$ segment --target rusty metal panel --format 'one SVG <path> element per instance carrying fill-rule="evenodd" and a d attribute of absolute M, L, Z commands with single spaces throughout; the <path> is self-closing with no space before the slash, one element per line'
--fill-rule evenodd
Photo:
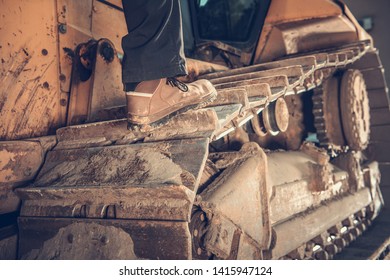
<path fill-rule="evenodd" d="M 107 38 L 112 41 L 115 47 L 119 52 L 123 53 L 122 49 L 121 44 L 122 37 L 128 33 L 123 11 L 121 11 L 96 0 L 93 0 L 92 19 L 92 29 L 91 29 L 93 37 L 97 39 L 103 38 Z"/>
<path fill-rule="evenodd" d="M 150 142 L 174 139 L 185 139 L 206 138 L 211 139 L 215 131 L 218 127 L 218 118 L 217 114 L 213 108 L 205 109 L 194 111 L 190 111 L 177 116 L 168 121 L 165 125 L 157 128 L 134 134 L 139 138 L 144 138 L 144 142 Z"/>
<path fill-rule="evenodd" d="M 311 156 L 302 152 L 296 152 L 291 151 L 287 152 L 273 152 L 268 154 L 268 180 L 272 187 L 272 197 L 270 203 L 270 218 L 272 223 L 275 224 L 288 218 L 303 212 L 311 208 L 320 206 L 322 202 L 332 198 L 335 194 L 347 192 L 347 181 L 348 177 L 345 171 L 335 171 L 333 166 L 327 167 L 334 172 L 321 176 L 317 176 L 314 166 L 320 166 L 320 160 L 315 161 L 315 156 Z M 319 188 L 323 185 L 330 182 L 324 182 L 325 176 L 330 174 L 335 178 L 333 183 L 325 191 L 313 190 L 313 186 Z M 283 170 L 283 176 L 280 176 L 280 170 Z M 325 166 L 329 165 L 326 161 Z"/>
<path fill-rule="evenodd" d="M 120 64 L 115 50 L 110 41 L 103 39 L 98 41 L 91 41 L 78 45 L 75 51 L 74 58 L 74 64 L 72 70 L 72 83 L 70 93 L 67 124 L 71 125 L 101 120 L 111 119 L 109 107 L 124 106 L 125 100 L 124 94 L 121 89 L 120 74 Z M 86 55 L 89 59 L 83 59 Z"/>
<path fill-rule="evenodd" d="M 25 141 L 8 141 L 4 142 L 0 142 L 0 183 L 14 184 L 15 183 L 22 183 L 33 179 L 44 160 L 44 152 L 40 143 L 39 142 Z"/>
<path fill-rule="evenodd" d="M 93 84 L 94 68 L 94 62 L 96 55 L 96 49 L 91 51 L 96 44 L 94 40 L 78 45 L 73 56 L 72 77 L 72 82 L 70 90 L 67 117 L 67 125 L 71 125 L 85 123 L 88 119 L 88 111 L 90 104 Z M 84 65 L 81 58 L 83 54 L 93 57 L 93 59 L 84 61 L 89 64 L 87 69 Z"/>
<path fill-rule="evenodd" d="M 356 193 L 348 195 L 317 208 L 305 214 L 282 223 L 274 227 L 276 234 L 277 241 L 275 247 L 272 251 L 272 257 L 277 259 L 287 254 L 301 245 L 314 238 L 318 235 L 324 232 L 337 223 L 342 221 L 366 206 L 371 202 L 371 196 L 369 188 L 363 188 Z"/>
<path fill-rule="evenodd" d="M 69 93 L 71 90 L 71 77 L 72 67 L 76 46 L 91 39 L 95 39 L 108 38 L 114 41 L 115 49 L 122 53 L 120 39 L 127 33 L 126 24 L 123 16 L 123 12 L 101 2 L 92 0 L 83 1 L 69 0 L 57 0 L 57 12 L 59 44 L 61 99 L 62 104 L 67 104 L 69 101 Z M 117 92 L 122 85 L 117 73 L 121 70 L 117 66 L 113 74 L 108 74 L 112 79 L 109 86 L 105 83 L 105 87 L 109 92 L 113 86 Z M 66 105 L 63 113 L 66 114 Z M 119 3 L 112 3 L 116 5 Z"/>
<path fill-rule="evenodd" d="M 33 186 L 28 188 L 19 189 L 18 193 L 24 202 L 21 212 L 23 216 L 78 217 L 102 218 L 106 217 L 140 219 L 179 220 L 189 220 L 194 197 L 207 156 L 208 144 L 208 139 L 197 139 L 195 140 L 182 140 L 161 142 L 146 144 L 125 145 L 67 150 L 57 150 L 49 152 L 45 163 Z"/>
<path fill-rule="evenodd" d="M 20 204 L 20 200 L 13 191 L 16 187 L 21 186 L 33 180 L 43 163 L 44 159 L 45 151 L 39 142 L 27 141 L 7 141 L 3 142 L 0 142 L 0 214 L 16 211 L 18 210 Z"/>
<path fill-rule="evenodd" d="M 113 119 L 110 113 L 110 109 L 121 106 L 126 107 L 126 100 L 123 88 L 121 74 L 121 63 L 111 42 L 107 40 L 99 40 L 97 47 L 97 51 L 95 63 L 93 71 L 93 83 L 88 111 L 88 117 L 87 121 L 90 122 Z M 104 53 L 109 53 L 110 55 L 103 56 Z"/>
<path fill-rule="evenodd" d="M 218 118 L 216 112 L 212 108 L 200 110 L 189 111 L 173 118 L 163 125 L 138 131 L 129 130 L 127 120 L 110 121 L 73 126 L 60 129 L 56 132 L 59 142 L 55 149 L 70 149 L 79 147 L 83 148 L 97 146 L 106 146 L 113 143 L 117 145 L 130 144 L 138 141 L 142 138 L 144 142 L 153 142 L 161 140 L 187 139 L 200 138 L 211 138 L 214 132 L 218 127 Z"/>
<path fill-rule="evenodd" d="M 237 255 L 235 259 L 240 260 L 256 260 L 263 259 L 262 253 L 259 250 L 255 241 L 247 236 L 248 235 L 241 235 L 240 242 L 238 249 Z"/>
<path fill-rule="evenodd" d="M 347 17 L 340 15 L 330 15 L 326 17 L 311 17 L 307 19 L 299 19 L 289 20 L 285 19 L 278 22 L 269 22 L 269 18 L 271 18 L 273 13 L 276 13 L 283 16 L 286 11 L 284 9 L 280 12 L 269 12 L 256 50 L 255 59 L 255 63 L 266 62 L 288 55 L 338 46 L 358 41 L 358 36 L 355 27 Z M 305 10 L 305 7 L 299 7 L 300 2 L 292 4 L 299 9 Z M 289 1 L 282 1 L 284 6 L 288 6 Z"/>
<path fill-rule="evenodd" d="M 72 73 L 72 83 L 70 91 L 70 95 L 67 125 L 81 124 L 79 123 L 108 120 L 117 118 L 118 113 L 122 119 L 126 114 L 126 108 L 125 95 L 123 91 L 121 79 L 121 65 L 114 46 L 108 39 L 101 39 L 97 41 L 91 41 L 78 45 L 73 58 L 74 62 Z"/>
<path fill-rule="evenodd" d="M 60 103 L 60 96 L 58 70 L 59 66 L 58 57 L 57 28 L 56 20 L 55 1 L 39 0 L 35 1 L 15 0 L 2 1 L 0 16 L 1 27 L 0 32 L 0 55 L 1 59 L 0 70 L 0 139 L 11 140 L 46 135 L 64 124 L 65 120 L 62 109 L 66 104 Z"/>
<path fill-rule="evenodd" d="M 10 141 L 0 142 L 0 213 L 8 213 L 19 210 L 20 200 L 14 192 L 15 188 L 24 186 L 29 183 L 34 179 L 43 163 L 46 152 L 52 149 L 56 144 L 56 140 L 55 136 L 49 136 L 45 137 L 36 138 L 26 141 Z"/>
<path fill-rule="evenodd" d="M 342 11 L 340 7 L 332 1 L 326 0 L 327 1 L 311 0 L 298 0 L 293 2 L 289 1 L 281 0 L 273 0 L 266 20 L 266 24 L 273 23 L 277 23 L 285 21 L 289 22 L 292 21 L 308 19 L 317 18 L 324 18 L 334 16 L 338 16 L 342 14 Z"/>
<path fill-rule="evenodd" d="M 73 0 L 57 0 L 57 12 L 59 47 L 60 75 L 60 82 L 62 97 L 65 103 L 68 103 L 71 79 L 72 66 L 74 54 L 74 50 L 80 42 L 85 42 L 92 38 L 91 29 L 91 20 L 90 20 L 92 9 L 92 0 L 77 1 Z"/>
<path fill-rule="evenodd" d="M 68 141 L 74 141 L 78 140 L 95 138 L 99 137 L 103 137 L 108 140 L 113 140 L 120 139 L 128 133 L 127 124 L 127 120 L 117 120 L 113 121 L 110 121 L 79 125 L 71 126 L 62 128 L 57 130 L 56 134 L 59 142 Z"/>
<path fill-rule="evenodd" d="M 64 260 L 75 259 L 83 260 L 102 259 L 191 259 L 191 238 L 188 228 L 188 222 L 171 222 L 159 221 L 125 220 L 79 219 L 55 219 L 20 217 L 19 222 L 20 234 L 19 259 L 60 259 Z"/>
<path fill-rule="evenodd" d="M 201 193 L 199 199 L 196 203 L 207 215 L 211 221 L 205 238 L 206 248 L 220 257 L 227 259 L 232 251 L 240 252 L 242 258 L 246 258 L 251 255 L 256 251 L 249 248 L 257 248 L 257 251 L 265 250 L 269 248 L 271 237 L 271 225 L 269 219 L 269 198 L 271 194 L 267 182 L 267 160 L 265 154 L 255 143 L 252 149 L 242 151 L 244 158 L 238 160 L 230 166 L 210 185 Z M 238 230 L 243 238 L 238 246 L 234 240 Z M 250 251 L 245 254 L 245 247 Z M 243 184 L 242 178 L 246 178 Z M 248 245 L 252 242 L 252 246 Z M 240 248 L 242 244 L 244 247 Z"/>
<path fill-rule="evenodd" d="M 164 220 L 177 220 L 184 221 L 188 220 L 191 210 L 194 198 L 194 194 L 185 187 L 166 184 L 156 184 L 149 187 L 144 187 L 130 186 L 126 188 L 122 187 L 102 187 L 98 188 L 88 187 L 81 188 L 71 187 L 49 188 L 44 189 L 40 188 L 30 188 L 18 189 L 17 192 L 23 202 L 20 215 L 27 216 L 52 217 L 78 217 L 95 219 L 96 218 L 139 219 Z"/>

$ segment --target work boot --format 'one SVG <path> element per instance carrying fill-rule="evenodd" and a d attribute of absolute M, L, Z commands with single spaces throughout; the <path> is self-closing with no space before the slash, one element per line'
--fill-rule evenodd
<path fill-rule="evenodd" d="M 144 125 L 162 121 L 168 118 L 191 109 L 198 109 L 203 107 L 213 100 L 214 100 L 217 94 L 215 89 L 209 81 L 205 80 L 199 80 L 189 84 L 185 84 L 174 78 L 164 78 L 162 79 L 142 82 L 138 84 L 134 91 L 126 92 L 128 115 L 128 120 L 130 124 L 140 125 Z"/>

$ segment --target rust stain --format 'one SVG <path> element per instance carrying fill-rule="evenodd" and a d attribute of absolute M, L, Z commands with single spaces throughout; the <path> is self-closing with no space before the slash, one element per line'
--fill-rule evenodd
<path fill-rule="evenodd" d="M 16 153 L 7 151 L 8 150 L 2 149 L 4 150 L 0 150 L 0 182 L 7 182 L 12 181 L 15 177 L 14 168 L 15 170 L 15 163 L 17 163 L 19 159 L 27 154 L 27 152 L 20 152 Z"/>

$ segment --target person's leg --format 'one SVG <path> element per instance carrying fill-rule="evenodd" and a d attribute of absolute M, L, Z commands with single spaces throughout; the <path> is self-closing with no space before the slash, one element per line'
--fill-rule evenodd
<path fill-rule="evenodd" d="M 128 83 L 135 83 L 143 81 L 185 75 L 186 71 L 182 34 L 181 13 L 179 0 L 122 0 L 128 30 L 128 34 L 122 40 L 122 47 L 124 51 L 124 59 L 122 63 L 122 78 L 126 91 L 132 90 Z"/>
<path fill-rule="evenodd" d="M 199 80 L 187 85 L 180 82 L 173 77 L 186 75 L 186 68 L 183 47 L 183 40 L 181 22 L 180 4 L 179 0 L 122 0 L 129 34 L 123 38 L 122 45 L 125 55 L 123 62 L 123 81 L 126 94 L 128 119 L 131 124 L 142 125 L 151 124 L 189 109 L 202 107 L 216 97 L 216 90 L 210 82 L 205 80 Z"/>
<path fill-rule="evenodd" d="M 181 23 L 180 0 L 122 0 L 129 34 L 122 39 L 122 46 L 125 54 L 122 67 L 122 72 L 124 87 L 126 94 L 128 114 L 128 119 L 131 124 L 144 125 L 156 122 L 192 108 L 201 108 L 216 97 L 216 90 L 208 80 L 199 80 L 187 85 L 182 83 L 173 77 L 186 75 L 186 68 L 183 47 L 183 40 Z"/>

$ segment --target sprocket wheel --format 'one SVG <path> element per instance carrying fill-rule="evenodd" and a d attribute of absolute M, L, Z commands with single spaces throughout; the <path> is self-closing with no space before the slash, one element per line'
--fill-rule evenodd
<path fill-rule="evenodd" d="M 340 94 L 340 109 L 344 135 L 348 145 L 352 150 L 361 151 L 365 149 L 369 143 L 370 133 L 370 111 L 367 91 L 363 75 L 359 70 L 351 69 L 344 73 L 341 81 Z"/>
<path fill-rule="evenodd" d="M 315 89 L 313 96 L 313 106 L 314 122 L 317 132 L 317 136 L 321 146 L 334 151 L 341 151 L 345 143 L 343 132 L 342 130 L 341 115 L 339 103 L 339 76 L 332 76 L 323 83 L 322 87 Z"/>

